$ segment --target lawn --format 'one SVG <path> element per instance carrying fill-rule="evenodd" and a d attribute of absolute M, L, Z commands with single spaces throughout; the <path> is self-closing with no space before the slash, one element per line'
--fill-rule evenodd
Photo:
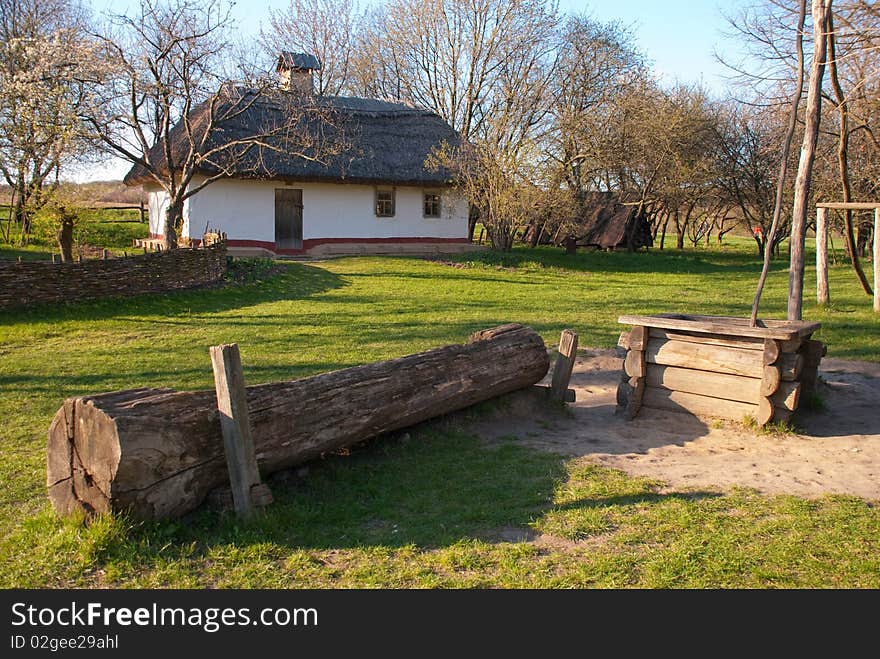
<path fill-rule="evenodd" d="M 612 347 L 623 327 L 615 323 L 619 314 L 669 311 L 744 316 L 748 313 L 760 264 L 748 242 L 732 240 L 723 248 L 642 253 L 580 253 L 573 258 L 553 249 L 518 249 L 509 255 L 486 253 L 444 263 L 412 258 L 363 257 L 287 264 L 283 273 L 265 281 L 197 291 L 0 312 L 0 414 L 6 420 L 0 441 L 1 586 L 168 587 L 797 587 L 880 588 L 880 514 L 874 503 L 841 496 L 808 501 L 786 496 L 768 497 L 749 490 L 664 492 L 661 484 L 523 447 L 514 440 L 490 446 L 468 433 L 463 414 L 435 421 L 309 465 L 307 473 L 270 481 L 276 501 L 262 520 L 245 526 L 226 514 L 206 508 L 182 520 L 144 524 L 109 516 L 90 523 L 55 520 L 45 497 L 45 439 L 52 416 L 67 396 L 141 386 L 212 388 L 208 345 L 238 341 L 249 384 L 298 377 L 462 341 L 474 330 L 514 320 L 532 326 L 553 346 L 566 326 L 579 332 L 581 346 Z M 831 307 L 820 310 L 808 298 L 804 318 L 819 321 L 831 357 L 880 361 L 878 321 L 846 266 L 831 270 Z M 787 275 L 782 261 L 774 265 L 762 307 L 764 318 L 784 318 Z M 550 540 L 540 544 L 516 540 L 538 534 Z M 815 291 L 813 272 L 808 269 L 806 291 Z"/>

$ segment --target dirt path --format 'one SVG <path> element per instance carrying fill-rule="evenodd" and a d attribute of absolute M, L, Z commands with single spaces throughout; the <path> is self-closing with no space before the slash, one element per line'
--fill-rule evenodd
<path fill-rule="evenodd" d="M 577 392 L 577 402 L 570 406 L 570 416 L 517 414 L 504 419 L 481 422 L 474 431 L 490 440 L 514 435 L 527 445 L 569 456 L 577 456 L 636 475 L 655 478 L 668 484 L 669 489 L 746 486 L 771 494 L 785 493 L 814 498 L 831 493 L 852 495 L 871 500 L 880 500 L 880 364 L 824 359 L 820 368 L 820 390 L 828 411 L 803 413 L 797 422 L 803 434 L 791 435 L 758 434 L 737 423 L 698 419 L 686 414 L 644 409 L 636 419 L 628 422 L 615 415 L 615 395 L 622 363 L 613 350 L 580 350 L 570 385 Z"/>

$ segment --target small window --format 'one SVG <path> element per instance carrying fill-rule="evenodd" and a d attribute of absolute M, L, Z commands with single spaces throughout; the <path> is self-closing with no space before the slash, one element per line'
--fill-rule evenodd
<path fill-rule="evenodd" d="M 395 214 L 395 190 L 392 188 L 388 189 L 376 189 L 375 196 L 375 215 L 378 217 L 393 217 Z"/>
<path fill-rule="evenodd" d="M 431 218 L 439 218 L 441 215 L 441 198 L 439 193 L 427 192 L 424 195 L 424 207 L 423 211 L 424 217 Z"/>

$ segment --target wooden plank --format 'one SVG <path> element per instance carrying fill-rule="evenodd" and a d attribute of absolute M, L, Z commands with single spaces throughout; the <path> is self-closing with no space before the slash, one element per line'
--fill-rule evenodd
<path fill-rule="evenodd" d="M 629 335 L 630 335 L 629 331 L 624 331 L 620 333 L 619 338 L 617 343 L 617 347 L 622 348 L 625 350 L 628 350 L 630 346 L 629 341 Z"/>
<path fill-rule="evenodd" d="M 758 320 L 758 327 L 749 327 L 749 319 L 730 317 L 681 314 L 659 314 L 654 316 L 634 315 L 623 315 L 618 318 L 618 323 L 625 324 L 715 334 L 731 334 L 737 336 L 788 340 L 808 335 L 816 331 L 822 325 L 816 322 L 771 320 Z"/>
<path fill-rule="evenodd" d="M 815 204 L 817 208 L 844 210 L 880 210 L 880 203 L 874 202 L 820 202 Z"/>
<path fill-rule="evenodd" d="M 816 228 L 816 262 L 817 284 L 817 304 L 829 304 L 828 272 L 827 245 L 828 241 L 827 214 L 827 208 L 817 207 Z"/>
<path fill-rule="evenodd" d="M 560 401 L 565 401 L 567 391 L 576 357 L 578 341 L 578 334 L 569 329 L 565 329 L 561 334 L 559 346 L 559 354 L 554 367 L 551 383 L 551 396 Z"/>
<path fill-rule="evenodd" d="M 639 378 L 645 376 L 645 365 L 646 361 L 645 352 L 640 350 L 634 350 L 630 349 L 628 352 L 624 361 L 624 370 L 628 376 Z"/>
<path fill-rule="evenodd" d="M 650 364 L 647 370 L 646 383 L 649 387 L 664 388 L 671 390 L 697 394 L 749 403 L 757 403 L 760 396 L 761 380 L 757 378 L 669 366 Z"/>
<path fill-rule="evenodd" d="M 651 327 L 649 331 L 649 338 L 670 339 L 698 343 L 757 350 L 764 350 L 764 340 L 756 337 L 739 337 L 726 334 L 713 334 L 668 330 Z"/>
<path fill-rule="evenodd" d="M 673 391 L 647 386 L 642 397 L 642 406 L 652 408 L 680 412 L 686 412 L 700 416 L 717 417 L 739 421 L 748 416 L 755 417 L 757 410 L 757 405 L 738 401 L 734 401 L 678 391 Z"/>
<path fill-rule="evenodd" d="M 213 368 L 217 401 L 233 500 L 236 514 L 242 517 L 251 517 L 257 510 L 251 494 L 252 488 L 261 486 L 249 420 L 246 392 L 238 345 L 234 343 L 213 346 L 209 349 Z"/>
<path fill-rule="evenodd" d="M 762 352 L 753 350 L 706 344 L 698 344 L 674 340 L 649 339 L 646 360 L 650 363 L 668 366 L 675 366 L 719 373 L 724 373 L 755 378 L 760 378 L 763 374 Z"/>

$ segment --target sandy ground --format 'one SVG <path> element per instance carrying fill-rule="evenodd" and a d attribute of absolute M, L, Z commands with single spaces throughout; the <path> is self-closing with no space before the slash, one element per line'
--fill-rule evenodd
<path fill-rule="evenodd" d="M 880 501 L 880 364 L 823 358 L 820 368 L 820 390 L 828 408 L 822 412 L 799 412 L 795 422 L 801 434 L 781 435 L 759 434 L 736 422 L 697 418 L 691 415 L 643 408 L 635 420 L 627 421 L 614 414 L 617 387 L 622 363 L 613 350 L 580 350 L 570 385 L 576 391 L 577 401 L 569 406 L 570 414 L 544 413 L 522 404 L 514 404 L 514 413 L 478 423 L 475 432 L 488 440 L 514 436 L 524 444 L 568 456 L 580 457 L 636 475 L 650 477 L 665 482 L 670 490 L 712 488 L 723 491 L 735 486 L 747 486 L 769 494 L 786 493 L 808 498 L 831 494 L 844 494 Z"/>

